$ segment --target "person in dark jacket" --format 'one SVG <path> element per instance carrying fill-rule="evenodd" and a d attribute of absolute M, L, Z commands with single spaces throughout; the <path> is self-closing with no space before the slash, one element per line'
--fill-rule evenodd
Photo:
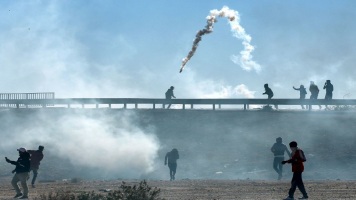
<path fill-rule="evenodd" d="M 165 94 L 166 99 L 169 100 L 167 99 L 171 99 L 173 98 L 171 97 L 176 98 L 174 95 L 173 90 L 174 90 L 174 86 L 171 86 L 167 91 Z M 170 103 L 169 106 L 167 108 L 168 110 L 171 106 L 171 105 Z"/>
<path fill-rule="evenodd" d="M 312 81 L 311 80 L 309 90 L 311 94 L 310 99 L 314 99 L 316 100 L 318 98 L 319 90 L 318 86 Z M 320 110 L 321 109 L 321 105 L 319 105 Z"/>
<path fill-rule="evenodd" d="M 333 96 L 333 89 L 334 89 L 332 84 L 331 84 L 330 80 L 327 80 L 325 84 L 324 85 L 323 89 L 326 89 L 326 93 L 325 98 L 327 100 L 331 100 Z M 327 109 L 329 109 L 326 104 L 325 107 Z"/>
<path fill-rule="evenodd" d="M 35 183 L 38 173 L 40 162 L 43 158 L 44 156 L 43 154 L 44 146 L 39 146 L 38 150 L 29 150 L 27 151 L 31 156 L 30 172 L 33 171 L 33 175 L 32 182 L 31 181 L 32 188 L 35 188 Z"/>
<path fill-rule="evenodd" d="M 300 91 L 300 99 L 303 99 L 304 100 L 307 93 L 305 88 L 304 85 L 300 85 L 300 88 L 295 88 L 293 85 L 293 89 L 296 90 Z M 304 105 L 301 105 L 302 109 L 305 109 Z"/>
<path fill-rule="evenodd" d="M 11 172 L 15 174 L 11 182 L 12 186 L 13 186 L 17 193 L 14 198 L 16 198 L 22 196 L 20 199 L 27 199 L 28 197 L 28 191 L 27 180 L 29 175 L 30 165 L 30 155 L 25 148 L 22 147 L 16 150 L 19 152 L 19 157 L 17 161 L 12 161 L 6 157 L 5 156 L 6 162 L 7 162 L 16 166 L 16 168 Z M 23 195 L 17 183 L 20 182 L 23 190 Z"/>
<path fill-rule="evenodd" d="M 168 152 L 165 157 L 165 163 L 163 164 L 167 165 L 167 159 L 168 161 L 168 165 L 170 172 L 170 181 L 175 180 L 175 176 L 177 167 L 177 159 L 179 159 L 179 154 L 177 149 L 175 148 L 173 149 L 171 150 L 173 151 Z"/>
<path fill-rule="evenodd" d="M 286 151 L 289 157 L 291 156 L 289 151 L 286 145 L 282 143 L 282 139 L 283 138 L 279 137 L 277 138 L 276 139 L 276 143 L 272 146 L 271 151 L 274 155 L 274 159 L 273 166 L 274 170 L 277 172 L 278 176 L 278 180 L 281 180 L 282 176 L 283 166 L 281 162 L 284 161 L 284 155 Z"/>
<path fill-rule="evenodd" d="M 272 98 L 274 95 L 273 90 L 272 92 L 271 88 L 269 88 L 268 84 L 264 84 L 265 91 L 266 92 L 262 94 L 264 95 L 268 95 L 268 99 L 272 99 Z M 278 109 L 278 107 L 279 106 L 275 105 L 275 108 Z M 266 105 L 269 106 L 269 105 L 270 104 Z"/>
<path fill-rule="evenodd" d="M 292 164 L 292 168 L 293 176 L 291 183 L 291 187 L 289 191 L 289 196 L 284 200 L 294 200 L 294 194 L 297 186 L 299 189 L 303 195 L 304 196 L 298 199 L 308 199 L 308 196 L 306 192 L 302 178 L 302 173 L 304 170 L 304 166 L 303 162 L 305 162 L 306 158 L 304 152 L 299 148 L 298 147 L 297 142 L 293 141 L 289 144 L 292 152 L 291 155 L 291 159 L 282 162 L 282 164 L 288 163 Z"/>

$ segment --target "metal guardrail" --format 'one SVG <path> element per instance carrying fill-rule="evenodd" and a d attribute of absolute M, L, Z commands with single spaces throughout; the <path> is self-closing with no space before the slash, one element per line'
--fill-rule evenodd
<path fill-rule="evenodd" d="M 54 99 L 55 97 L 55 93 L 53 92 L 42 92 L 40 93 L 0 93 L 0 100 L 22 100 L 37 99 L 35 100 L 44 99 Z M 15 103 L 0 103 L 0 107 L 26 107 L 29 105 L 27 104 L 19 104 L 19 105 Z M 32 106 L 42 106 L 42 104 L 29 104 Z"/>
<path fill-rule="evenodd" d="M 173 99 L 169 100 L 165 99 L 157 99 L 135 98 L 70 98 L 66 99 L 0 99 L 0 104 L 15 104 L 16 108 L 20 108 L 20 105 L 42 105 L 43 108 L 50 104 L 54 106 L 57 105 L 66 105 L 69 109 L 72 104 L 82 105 L 82 107 L 87 104 L 95 104 L 97 109 L 100 104 L 107 104 L 111 108 L 111 104 L 122 104 L 125 106 L 122 108 L 127 108 L 127 104 L 134 104 L 137 109 L 139 104 L 152 104 L 154 109 L 156 109 L 156 104 L 162 104 L 164 108 L 164 104 L 179 104 L 183 105 L 181 109 L 186 109 L 186 105 L 190 105 L 191 109 L 193 109 L 195 105 L 212 105 L 212 108 L 215 110 L 217 104 L 220 109 L 222 105 L 244 105 L 244 110 L 248 109 L 249 105 L 264 105 L 268 104 L 275 105 L 338 105 L 356 105 L 356 100 L 350 99 L 339 99 L 327 100 L 323 99 L 313 100 L 307 99 L 303 100 L 299 99 L 235 99 Z"/>

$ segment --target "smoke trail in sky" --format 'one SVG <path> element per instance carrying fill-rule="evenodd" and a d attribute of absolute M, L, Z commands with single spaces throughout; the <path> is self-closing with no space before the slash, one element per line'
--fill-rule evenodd
<path fill-rule="evenodd" d="M 213 24 L 217 22 L 217 17 L 224 17 L 228 18 L 232 31 L 235 37 L 242 40 L 242 44 L 244 45 L 244 50 L 240 52 L 241 56 L 234 56 L 236 55 L 231 56 L 232 61 L 237 64 L 241 66 L 244 70 L 248 70 L 255 69 L 258 73 L 261 68 L 259 64 L 253 61 L 251 53 L 255 47 L 250 44 L 251 38 L 248 34 L 246 34 L 245 30 L 239 23 L 240 17 L 238 12 L 230 9 L 226 6 L 225 6 L 219 11 L 215 9 L 210 11 L 210 14 L 206 17 L 207 21 L 207 24 L 204 29 L 198 31 L 194 40 L 192 48 L 187 57 L 183 58 L 180 73 L 182 72 L 184 68 L 187 63 L 193 56 L 195 52 L 199 45 L 199 43 L 202 39 L 202 36 L 213 32 Z"/>

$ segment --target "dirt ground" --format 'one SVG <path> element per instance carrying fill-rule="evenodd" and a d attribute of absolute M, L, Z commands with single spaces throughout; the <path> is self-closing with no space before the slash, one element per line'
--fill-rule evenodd
<path fill-rule="evenodd" d="M 161 188 L 161 198 L 170 199 L 282 199 L 286 197 L 289 189 L 290 184 L 289 180 L 277 181 L 251 180 L 187 180 L 165 181 L 154 180 L 156 181 L 148 181 L 149 186 Z M 322 200 L 329 199 L 356 199 L 356 181 L 336 180 L 306 180 L 305 185 L 310 199 L 318 199 Z M 79 193 L 85 191 L 93 191 L 100 193 L 100 190 L 116 189 L 123 181 L 115 180 L 110 181 L 102 180 L 86 181 L 78 183 L 71 183 L 68 181 L 62 181 L 43 183 L 38 183 L 35 188 L 30 188 L 30 200 L 40 194 L 63 189 L 70 190 L 75 193 Z M 15 193 L 10 184 L 2 183 L 0 186 L 0 200 L 12 199 Z M 127 185 L 137 184 L 141 181 L 138 180 L 126 180 Z M 297 191 L 294 198 L 302 197 L 301 193 Z M 4 182 L 5 180 L 0 181 Z"/>

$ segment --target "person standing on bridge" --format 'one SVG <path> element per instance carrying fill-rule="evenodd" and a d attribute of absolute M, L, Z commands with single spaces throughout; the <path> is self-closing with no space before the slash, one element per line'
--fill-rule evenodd
<path fill-rule="evenodd" d="M 16 168 L 11 172 L 15 174 L 11 182 L 12 185 L 17 193 L 14 197 L 15 198 L 22 196 L 20 199 L 27 199 L 28 197 L 28 191 L 27 180 L 29 175 L 30 165 L 30 155 L 25 148 L 22 147 L 16 150 L 19 152 L 19 157 L 17 161 L 12 161 L 6 157 L 5 158 L 6 162 L 16 166 Z M 23 190 L 23 195 L 17 183 L 20 182 Z"/>
<path fill-rule="evenodd" d="M 310 84 L 309 90 L 311 94 L 310 99 L 314 99 L 316 100 L 318 98 L 319 90 L 318 86 L 313 82 L 315 81 L 311 81 Z M 319 105 L 319 109 L 321 109 L 321 105 Z"/>
<path fill-rule="evenodd" d="M 177 149 L 175 148 L 173 149 L 171 150 L 173 151 L 168 152 L 165 157 L 165 163 L 163 164 L 167 165 L 167 159 L 168 161 L 168 165 L 170 173 L 170 181 L 175 180 L 175 176 L 177 167 L 177 159 L 179 159 L 179 154 Z"/>
<path fill-rule="evenodd" d="M 167 91 L 165 94 L 167 100 L 168 100 L 172 99 L 173 98 L 171 97 L 176 98 L 174 95 L 173 90 L 174 90 L 174 86 L 171 86 Z M 170 103 L 167 108 L 168 110 L 171 106 L 171 105 Z"/>
<path fill-rule="evenodd" d="M 305 88 L 304 85 L 300 85 L 300 88 L 295 88 L 293 85 L 293 89 L 296 90 L 300 91 L 300 99 L 303 100 L 304 100 L 307 93 Z M 305 108 L 303 104 L 301 105 L 302 109 L 306 109 Z"/>
<path fill-rule="evenodd" d="M 284 161 L 284 155 L 286 151 L 289 157 L 291 157 L 291 155 L 286 145 L 282 143 L 282 139 L 283 138 L 280 137 L 276 138 L 276 143 L 272 146 L 271 151 L 274 155 L 274 159 L 273 166 L 274 170 L 278 173 L 278 180 L 281 180 L 282 176 L 283 166 L 281 162 Z"/>
<path fill-rule="evenodd" d="M 289 144 L 292 152 L 291 155 L 291 159 L 282 162 L 282 164 L 288 163 L 292 164 L 292 168 L 293 176 L 291 183 L 291 187 L 289 191 L 289 196 L 283 200 L 294 200 L 294 194 L 297 186 L 299 189 L 303 195 L 304 196 L 298 199 L 308 199 L 308 196 L 306 192 L 302 178 L 302 173 L 304 170 L 304 166 L 303 162 L 305 162 L 306 158 L 303 151 L 299 148 L 298 147 L 297 142 L 293 141 Z"/>
<path fill-rule="evenodd" d="M 262 94 L 264 95 L 268 95 L 268 99 L 272 99 L 272 98 L 274 95 L 273 90 L 272 92 L 271 87 L 270 89 L 267 83 L 265 85 L 264 83 L 265 93 Z M 275 105 L 275 108 L 278 109 L 278 107 L 279 106 Z M 269 107 L 269 103 L 267 106 Z"/>
<path fill-rule="evenodd" d="M 325 98 L 327 100 L 331 100 L 333 96 L 333 89 L 334 89 L 332 84 L 331 84 L 330 80 L 329 81 L 328 79 L 324 85 L 323 89 L 326 89 L 326 93 Z M 327 110 L 329 109 L 326 104 L 325 107 Z"/>
<path fill-rule="evenodd" d="M 31 181 L 32 188 L 35 188 L 35 183 L 38 173 L 40 162 L 43 158 L 44 156 L 43 154 L 44 146 L 39 146 L 38 150 L 28 150 L 27 152 L 31 155 L 31 159 L 30 172 L 33 171 L 33 175 L 32 182 Z"/>

